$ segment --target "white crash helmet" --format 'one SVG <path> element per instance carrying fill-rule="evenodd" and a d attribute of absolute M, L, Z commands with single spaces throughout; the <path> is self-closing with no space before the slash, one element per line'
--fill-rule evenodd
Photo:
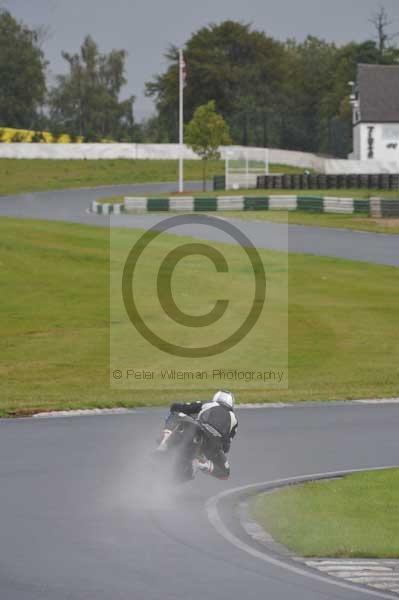
<path fill-rule="evenodd" d="M 219 390 L 214 394 L 213 398 L 213 402 L 215 402 L 219 404 L 227 406 L 227 407 L 232 409 L 234 406 L 235 400 L 234 396 L 231 392 L 224 390 Z"/>

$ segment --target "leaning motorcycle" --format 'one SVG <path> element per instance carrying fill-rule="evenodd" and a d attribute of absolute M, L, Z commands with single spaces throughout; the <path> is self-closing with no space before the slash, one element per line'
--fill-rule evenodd
<path fill-rule="evenodd" d="M 153 456 L 155 460 L 155 468 L 161 470 L 162 474 L 175 483 L 182 483 L 192 480 L 195 474 L 193 471 L 193 459 L 202 457 L 209 432 L 207 430 L 208 426 L 189 416 L 182 413 L 172 413 L 168 418 L 166 427 L 162 432 L 160 442 Z"/>

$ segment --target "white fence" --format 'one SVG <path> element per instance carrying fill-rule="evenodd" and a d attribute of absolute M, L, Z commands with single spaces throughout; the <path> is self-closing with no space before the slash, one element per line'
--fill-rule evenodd
<path fill-rule="evenodd" d="M 33 159 L 52 159 L 56 160 L 67 159 L 85 159 L 90 160 L 113 159 L 175 159 L 179 158 L 179 144 L 136 144 L 132 143 L 128 144 L 124 143 L 116 144 L 89 144 L 63 144 L 59 143 L 55 144 L 41 143 L 2 143 L 0 146 L 0 158 Z M 184 148 L 184 159 L 198 159 L 198 156 L 188 148 Z"/>
<path fill-rule="evenodd" d="M 364 161 L 356 160 L 341 160 L 327 159 L 325 162 L 325 173 L 330 174 L 363 174 L 367 175 L 388 173 L 395 174 L 399 174 L 399 163 L 394 161 L 362 160 Z"/>
<path fill-rule="evenodd" d="M 180 146 L 176 144 L 69 144 L 29 143 L 0 143 L 0 158 L 27 159 L 85 159 L 90 160 L 113 159 L 162 159 L 179 159 Z M 269 149 L 269 163 L 274 164 L 283 164 L 305 169 L 313 169 L 317 172 L 331 174 L 360 173 L 399 173 L 399 164 L 394 162 L 364 161 L 327 159 L 310 153 L 276 149 Z M 246 148 L 239 146 L 227 146 L 220 148 L 222 158 L 224 161 L 228 153 L 243 150 L 250 152 L 251 160 L 264 161 L 265 148 Z M 190 159 L 194 160 L 199 158 L 190 148 L 184 147 L 184 159 Z"/>
<path fill-rule="evenodd" d="M 86 159 L 90 160 L 107 159 L 178 159 L 180 155 L 180 146 L 176 144 L 115 144 L 65 144 L 27 143 L 0 143 L 0 158 L 31 159 Z M 310 153 L 294 152 L 285 150 L 269 149 L 270 162 L 320 170 L 325 160 Z M 265 148 L 246 148 L 239 146 L 227 146 L 220 148 L 222 160 L 226 158 L 227 153 L 243 150 L 250 153 L 251 160 L 264 160 Z M 200 159 L 197 155 L 189 148 L 184 146 L 184 159 Z"/>

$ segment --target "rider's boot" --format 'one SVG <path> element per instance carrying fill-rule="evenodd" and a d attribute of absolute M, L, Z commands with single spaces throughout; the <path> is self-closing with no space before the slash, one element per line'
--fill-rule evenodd
<path fill-rule="evenodd" d="M 193 461 L 193 470 L 195 474 L 198 470 L 199 471 L 210 474 L 213 472 L 214 466 L 213 462 L 209 459 L 206 459 L 203 457 L 199 458 L 195 458 Z"/>
<path fill-rule="evenodd" d="M 157 448 L 155 449 L 159 452 L 165 452 L 167 449 L 167 443 L 172 431 L 168 429 L 164 429 L 162 433 L 162 437 L 160 442 Z"/>

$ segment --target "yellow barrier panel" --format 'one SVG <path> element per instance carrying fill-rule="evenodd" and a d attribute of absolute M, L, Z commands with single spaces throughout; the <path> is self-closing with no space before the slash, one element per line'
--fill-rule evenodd
<path fill-rule="evenodd" d="M 7 143 L 12 143 L 14 136 L 18 135 L 18 141 L 27 143 L 32 142 L 32 138 L 36 135 L 40 135 L 44 138 L 42 143 L 71 143 L 71 137 L 67 134 L 62 134 L 58 136 L 54 137 L 50 132 L 45 131 L 23 130 L 24 129 L 6 128 L 8 127 L 2 128 L 0 126 L 0 141 Z M 77 142 L 82 142 L 83 138 L 78 136 L 76 139 Z"/>

